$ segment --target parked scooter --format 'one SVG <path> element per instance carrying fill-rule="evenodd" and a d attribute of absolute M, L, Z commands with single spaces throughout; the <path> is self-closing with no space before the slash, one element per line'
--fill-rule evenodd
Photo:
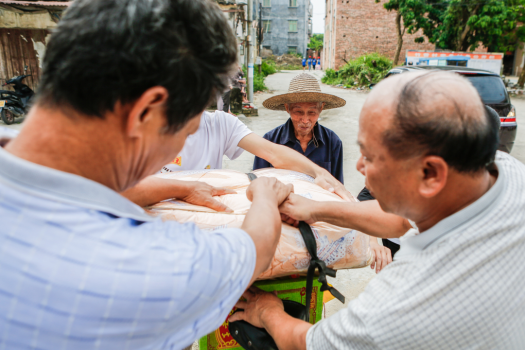
<path fill-rule="evenodd" d="M 15 118 L 24 117 L 29 109 L 30 101 L 34 94 L 33 90 L 26 85 L 22 83 L 22 80 L 31 75 L 21 75 L 8 80 L 2 85 L 13 85 L 15 91 L 5 90 L 0 90 L 0 115 L 5 124 L 9 125 L 14 122 Z"/>

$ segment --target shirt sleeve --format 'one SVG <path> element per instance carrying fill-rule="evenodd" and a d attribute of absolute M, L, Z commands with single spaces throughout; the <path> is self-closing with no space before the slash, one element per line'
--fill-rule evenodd
<path fill-rule="evenodd" d="M 221 130 L 221 140 L 224 147 L 224 153 L 229 159 L 233 160 L 239 157 L 244 150 L 238 146 L 238 143 L 246 136 L 253 132 L 245 125 L 245 124 L 236 117 L 228 113 L 220 111 L 216 111 L 215 118 L 220 118 L 216 121 L 219 123 Z"/>
<path fill-rule="evenodd" d="M 182 224 L 173 221 L 159 222 L 143 224 L 137 228 L 144 234 L 143 253 L 134 260 L 138 266 L 148 266 L 150 273 L 147 282 L 148 297 L 154 301 L 158 300 L 157 305 L 150 307 L 141 320 L 145 321 L 150 318 L 150 327 L 155 327 L 153 319 L 163 319 L 164 327 L 174 330 L 171 341 L 176 344 L 182 344 L 188 340 L 192 341 L 217 329 L 225 320 L 231 310 L 249 285 L 255 269 L 256 253 L 254 242 L 246 232 L 237 228 L 227 228 L 210 231 L 202 230 L 192 223 Z M 138 284 L 137 289 L 146 288 Z"/>
<path fill-rule="evenodd" d="M 255 170 L 263 168 L 274 167 L 269 162 L 259 157 L 255 156 L 254 160 L 253 169 L 254 170 Z M 268 133 L 264 135 L 263 138 L 269 140 L 269 138 Z"/>
<path fill-rule="evenodd" d="M 188 279 L 186 287 L 188 295 L 197 298 L 198 303 L 190 306 L 194 315 L 198 315 L 195 325 L 195 339 L 216 329 L 223 323 L 231 310 L 248 287 L 254 272 L 256 260 L 256 250 L 252 239 L 246 232 L 240 229 L 232 228 L 208 232 L 199 230 L 196 237 L 196 249 L 192 264 L 191 274 Z"/>
<path fill-rule="evenodd" d="M 342 142 L 338 137 L 336 143 L 336 144 L 332 152 L 332 175 L 336 178 L 342 183 L 344 184 L 343 165 L 343 149 Z"/>
<path fill-rule="evenodd" d="M 358 305 L 358 300 L 350 304 L 347 308 L 340 311 L 326 319 L 320 321 L 308 330 L 306 338 L 306 345 L 307 350 L 348 350 L 353 349 L 372 350 L 379 349 L 372 336 L 364 318 L 362 313 L 367 311 L 362 305 Z M 353 310 L 357 307 L 362 310 Z"/>

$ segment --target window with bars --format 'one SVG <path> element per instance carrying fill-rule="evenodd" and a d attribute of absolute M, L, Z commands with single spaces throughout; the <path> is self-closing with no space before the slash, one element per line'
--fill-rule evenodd
<path fill-rule="evenodd" d="M 289 32 L 297 32 L 297 22 L 299 21 L 295 20 L 289 20 Z"/>
<path fill-rule="evenodd" d="M 271 32 L 271 20 L 263 20 L 263 32 L 266 33 Z"/>
<path fill-rule="evenodd" d="M 266 7 L 271 7 L 271 0 L 263 0 L 263 5 L 261 6 Z"/>
<path fill-rule="evenodd" d="M 297 47 L 295 46 L 289 46 L 288 49 L 288 54 L 297 54 Z"/>
<path fill-rule="evenodd" d="M 297 7 L 297 0 L 289 0 L 289 7 Z"/>

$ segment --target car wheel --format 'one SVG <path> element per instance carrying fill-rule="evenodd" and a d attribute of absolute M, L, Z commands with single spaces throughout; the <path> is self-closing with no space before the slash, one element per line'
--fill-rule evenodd
<path fill-rule="evenodd" d="M 8 125 L 10 125 L 14 123 L 15 117 L 13 113 L 10 110 L 4 109 L 1 112 L 1 117 L 4 123 Z"/>

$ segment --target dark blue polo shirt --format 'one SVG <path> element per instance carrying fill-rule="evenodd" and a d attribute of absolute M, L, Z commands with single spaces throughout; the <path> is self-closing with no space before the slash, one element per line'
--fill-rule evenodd
<path fill-rule="evenodd" d="M 313 162 L 330 172 L 333 176 L 343 183 L 343 153 L 342 142 L 338 136 L 331 130 L 316 123 L 313 129 L 317 144 L 317 146 L 313 138 L 308 144 L 306 152 L 303 152 L 299 140 L 296 138 L 291 118 L 286 123 L 270 131 L 264 135 L 264 138 L 275 143 L 287 146 L 299 152 L 308 158 Z M 255 157 L 253 170 L 272 166 L 270 163 L 258 157 Z"/>

